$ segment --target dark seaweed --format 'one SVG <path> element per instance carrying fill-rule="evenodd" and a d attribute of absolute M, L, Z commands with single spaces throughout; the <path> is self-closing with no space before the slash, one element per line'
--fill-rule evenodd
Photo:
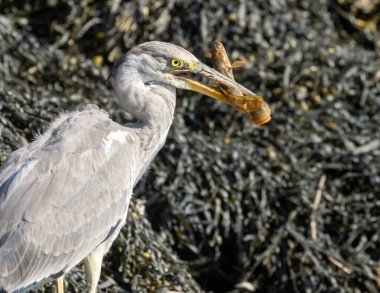
<path fill-rule="evenodd" d="M 15 1 L 5 0 L 0 3 L 0 159 L 27 142 L 60 112 L 76 109 L 87 103 L 95 103 L 107 110 L 116 121 L 123 123 L 131 118 L 119 108 L 112 92 L 105 81 L 112 63 L 135 44 L 150 40 L 170 41 L 185 47 L 206 62 L 211 62 L 203 57 L 215 39 L 222 41 L 232 59 L 248 60 L 249 65 L 234 72 L 236 80 L 265 98 L 272 108 L 272 121 L 263 127 L 252 127 L 249 119 L 230 107 L 189 92 L 179 94 L 176 114 L 166 145 L 136 188 L 127 224 L 105 259 L 100 285 L 100 292 L 202 292 L 378 292 L 380 287 L 380 66 L 379 1 L 350 0 L 268 1 L 179 1 L 174 0 L 114 1 L 90 1 L 56 0 Z M 85 287 L 84 274 L 79 266 L 67 276 L 68 292 L 82 292 Z M 320 203 L 313 204 L 318 194 L 318 183 L 325 177 Z"/>

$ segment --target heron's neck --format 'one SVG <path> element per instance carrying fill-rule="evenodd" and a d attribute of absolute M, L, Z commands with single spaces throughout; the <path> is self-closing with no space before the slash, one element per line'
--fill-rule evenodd
<path fill-rule="evenodd" d="M 129 113 L 133 115 L 138 121 L 130 126 L 132 132 L 139 138 L 141 155 L 148 158 L 153 159 L 154 156 L 163 145 L 167 136 L 169 128 L 172 122 L 176 102 L 175 93 L 175 88 L 168 85 L 153 82 L 149 83 L 144 83 L 139 74 L 133 75 L 136 73 L 131 70 L 130 74 L 123 83 L 122 87 L 116 90 L 121 106 Z"/>

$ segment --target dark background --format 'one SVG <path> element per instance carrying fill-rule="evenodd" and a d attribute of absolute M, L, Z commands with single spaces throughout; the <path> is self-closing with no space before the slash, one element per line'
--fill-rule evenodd
<path fill-rule="evenodd" d="M 4 0 L 0 2 L 0 158 L 2 162 L 10 152 L 28 142 L 62 111 L 74 110 L 88 103 L 94 103 L 107 110 L 116 121 L 123 123 L 132 118 L 120 109 L 106 80 L 112 63 L 136 44 L 151 40 L 167 41 L 183 46 L 205 62 L 211 62 L 204 57 L 214 39 L 223 42 L 232 59 L 246 60 L 250 64 L 235 71 L 235 79 L 266 99 L 274 113 L 268 126 L 256 127 L 232 108 L 191 92 L 178 93 L 175 118 L 165 146 L 135 190 L 127 223 L 105 260 L 100 283 L 100 292 L 378 292 L 380 288 L 380 49 L 380 5 L 378 0 L 240 1 L 181 1 L 177 0 L 107 1 L 86 0 L 14 1 Z M 86 288 L 82 270 L 79 266 L 66 277 L 69 292 L 81 292 Z M 325 176 L 326 181 L 320 203 L 314 212 L 312 207 L 320 179 Z M 314 218 L 317 225 L 317 239 L 312 239 L 310 224 Z M 41 290 L 49 290 L 49 284 Z"/>

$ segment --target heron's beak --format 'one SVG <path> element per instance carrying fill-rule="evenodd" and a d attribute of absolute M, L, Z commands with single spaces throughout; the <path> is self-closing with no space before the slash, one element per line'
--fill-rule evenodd
<path fill-rule="evenodd" d="M 199 67 L 201 67 L 196 70 L 196 74 L 205 77 L 215 84 L 222 84 L 231 89 L 235 89 L 245 94 L 251 95 L 255 96 L 255 94 L 246 88 L 215 70 L 208 66 L 204 64 L 200 63 Z M 227 98 L 223 92 L 219 89 L 205 84 L 185 75 L 177 75 L 175 78 L 185 82 L 187 89 L 200 93 L 225 103 L 229 103 Z"/>
<path fill-rule="evenodd" d="M 248 89 L 208 66 L 201 63 L 195 73 L 208 79 L 213 83 L 218 85 L 218 87 L 212 87 L 196 80 L 185 75 L 175 75 L 175 78 L 185 83 L 185 88 L 205 95 L 233 106 L 243 113 L 249 115 L 253 118 L 253 124 L 260 125 L 267 123 L 271 119 L 269 106 L 264 102 L 262 97 L 255 94 Z M 236 95 L 233 93 L 239 93 Z"/>

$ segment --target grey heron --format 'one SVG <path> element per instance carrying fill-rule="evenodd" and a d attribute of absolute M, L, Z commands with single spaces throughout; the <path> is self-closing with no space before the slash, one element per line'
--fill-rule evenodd
<path fill-rule="evenodd" d="M 135 46 L 115 64 L 110 75 L 110 80 L 121 107 L 134 116 L 137 122 L 121 125 L 111 120 L 106 112 L 93 105 L 89 105 L 84 110 L 60 115 L 36 140 L 12 153 L 1 168 L 0 175 L 0 292 L 26 292 L 51 279 L 60 278 L 84 259 L 89 292 L 96 292 L 103 257 L 117 236 L 126 219 L 130 198 L 135 185 L 165 142 L 173 117 L 176 101 L 176 88 L 192 90 L 223 101 L 223 92 L 190 77 L 199 75 L 245 92 L 247 89 L 202 63 L 187 50 L 172 44 L 154 41 Z"/>

